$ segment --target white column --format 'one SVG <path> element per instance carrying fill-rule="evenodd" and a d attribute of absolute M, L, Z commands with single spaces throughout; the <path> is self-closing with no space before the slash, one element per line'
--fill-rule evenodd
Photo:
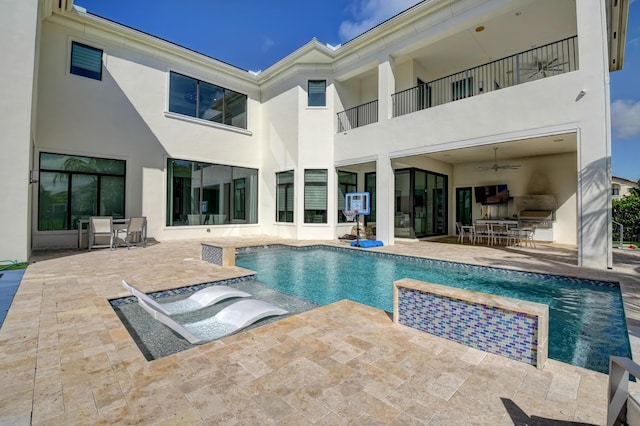
<path fill-rule="evenodd" d="M 583 87 L 587 94 L 576 102 L 583 103 L 584 112 L 581 118 L 578 139 L 578 265 L 600 268 L 612 267 L 611 216 L 611 160 L 610 105 L 605 3 L 597 0 L 576 1 L 577 15 L 580 73 L 584 75 L 584 82 L 594 82 L 593 87 Z"/>
<path fill-rule="evenodd" d="M 31 213 L 29 174 L 31 166 L 32 127 L 34 111 L 33 104 L 33 90 L 37 76 L 35 72 L 35 59 L 37 52 L 37 25 L 39 21 L 38 0 L 15 0 L 3 2 L 0 25 L 3 30 L 3 36 L 0 40 L 0 48 L 5 66 L 0 68 L 0 80 L 4 83 L 2 96 L 0 100 L 0 149 L 4 154 L 4 160 L 0 169 L 0 184 L 3 200 L 0 204 L 0 233 L 2 240 L 0 247 L 0 259 L 26 261 L 30 255 Z M 33 191 L 37 191 L 37 184 L 32 184 Z"/>
<path fill-rule="evenodd" d="M 394 189 L 395 185 L 394 174 L 388 154 L 389 153 L 380 153 L 376 165 L 376 238 L 381 241 L 386 245 L 394 245 Z"/>
<path fill-rule="evenodd" d="M 393 104 L 391 96 L 395 91 L 395 65 L 392 58 L 388 57 L 385 60 L 380 62 L 378 66 L 378 118 L 379 122 L 392 118 Z"/>

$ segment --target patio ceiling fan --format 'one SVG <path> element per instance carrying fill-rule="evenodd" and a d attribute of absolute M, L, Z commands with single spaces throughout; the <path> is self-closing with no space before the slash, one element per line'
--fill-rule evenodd
<path fill-rule="evenodd" d="M 494 164 L 490 166 L 480 166 L 473 169 L 476 171 L 485 171 L 492 170 L 496 172 L 499 170 L 512 169 L 518 169 L 522 166 L 518 164 L 504 164 L 500 165 L 497 161 L 497 153 L 498 147 L 494 147 Z"/>
<path fill-rule="evenodd" d="M 555 73 L 564 71 L 564 67 L 568 62 L 559 63 L 557 57 L 549 60 L 542 60 L 534 57 L 533 62 L 527 66 L 523 66 L 519 69 L 523 72 L 523 76 L 528 80 L 530 80 L 537 76 L 546 77 L 551 73 Z"/>

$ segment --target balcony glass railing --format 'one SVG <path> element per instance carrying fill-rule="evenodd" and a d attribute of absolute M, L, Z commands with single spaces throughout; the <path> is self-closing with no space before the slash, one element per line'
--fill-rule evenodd
<path fill-rule="evenodd" d="M 378 99 L 346 110 L 341 112 L 337 113 L 338 125 L 338 133 L 374 123 L 378 121 Z"/>
<path fill-rule="evenodd" d="M 557 75 L 578 69 L 578 54 L 577 35 L 569 38 L 542 46 L 460 72 L 396 93 L 392 95 L 394 117 L 403 115 L 461 99 Z"/>

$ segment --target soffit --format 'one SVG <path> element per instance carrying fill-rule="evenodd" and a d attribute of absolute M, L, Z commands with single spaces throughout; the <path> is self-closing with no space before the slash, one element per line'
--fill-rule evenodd
<path fill-rule="evenodd" d="M 465 28 L 459 28 L 454 32 L 450 28 L 448 37 L 432 41 L 425 39 L 422 46 L 414 46 L 412 51 L 405 47 L 396 57 L 396 61 L 412 60 L 432 75 L 439 75 L 443 73 L 450 73 L 451 69 L 466 69 L 481 63 L 487 63 L 522 51 L 576 35 L 577 31 L 575 0 L 537 0 L 533 2 L 515 2 L 506 7 L 488 12 L 464 23 Z M 482 31 L 475 31 L 479 27 L 483 27 Z"/>
<path fill-rule="evenodd" d="M 500 143 L 484 145 L 438 152 L 435 153 L 423 154 L 429 157 L 450 164 L 460 164 L 482 162 L 493 163 L 494 159 L 494 147 L 498 147 L 497 155 L 499 163 L 512 159 L 532 157 L 548 155 L 554 155 L 577 152 L 577 140 L 575 132 L 566 134 L 554 135 Z"/>

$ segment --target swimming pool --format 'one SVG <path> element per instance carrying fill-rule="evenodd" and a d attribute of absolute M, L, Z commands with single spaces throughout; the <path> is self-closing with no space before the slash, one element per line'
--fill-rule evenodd
<path fill-rule="evenodd" d="M 323 246 L 303 247 L 271 246 L 267 248 L 242 249 L 237 252 L 236 265 L 256 271 L 256 279 L 279 290 L 322 305 L 345 299 L 349 299 L 390 312 L 393 308 L 393 281 L 407 277 L 429 282 L 545 304 L 549 305 L 549 357 L 570 364 L 607 373 L 610 355 L 631 357 L 630 348 L 620 290 L 615 283 L 485 267 L 373 252 L 368 252 Z"/>

